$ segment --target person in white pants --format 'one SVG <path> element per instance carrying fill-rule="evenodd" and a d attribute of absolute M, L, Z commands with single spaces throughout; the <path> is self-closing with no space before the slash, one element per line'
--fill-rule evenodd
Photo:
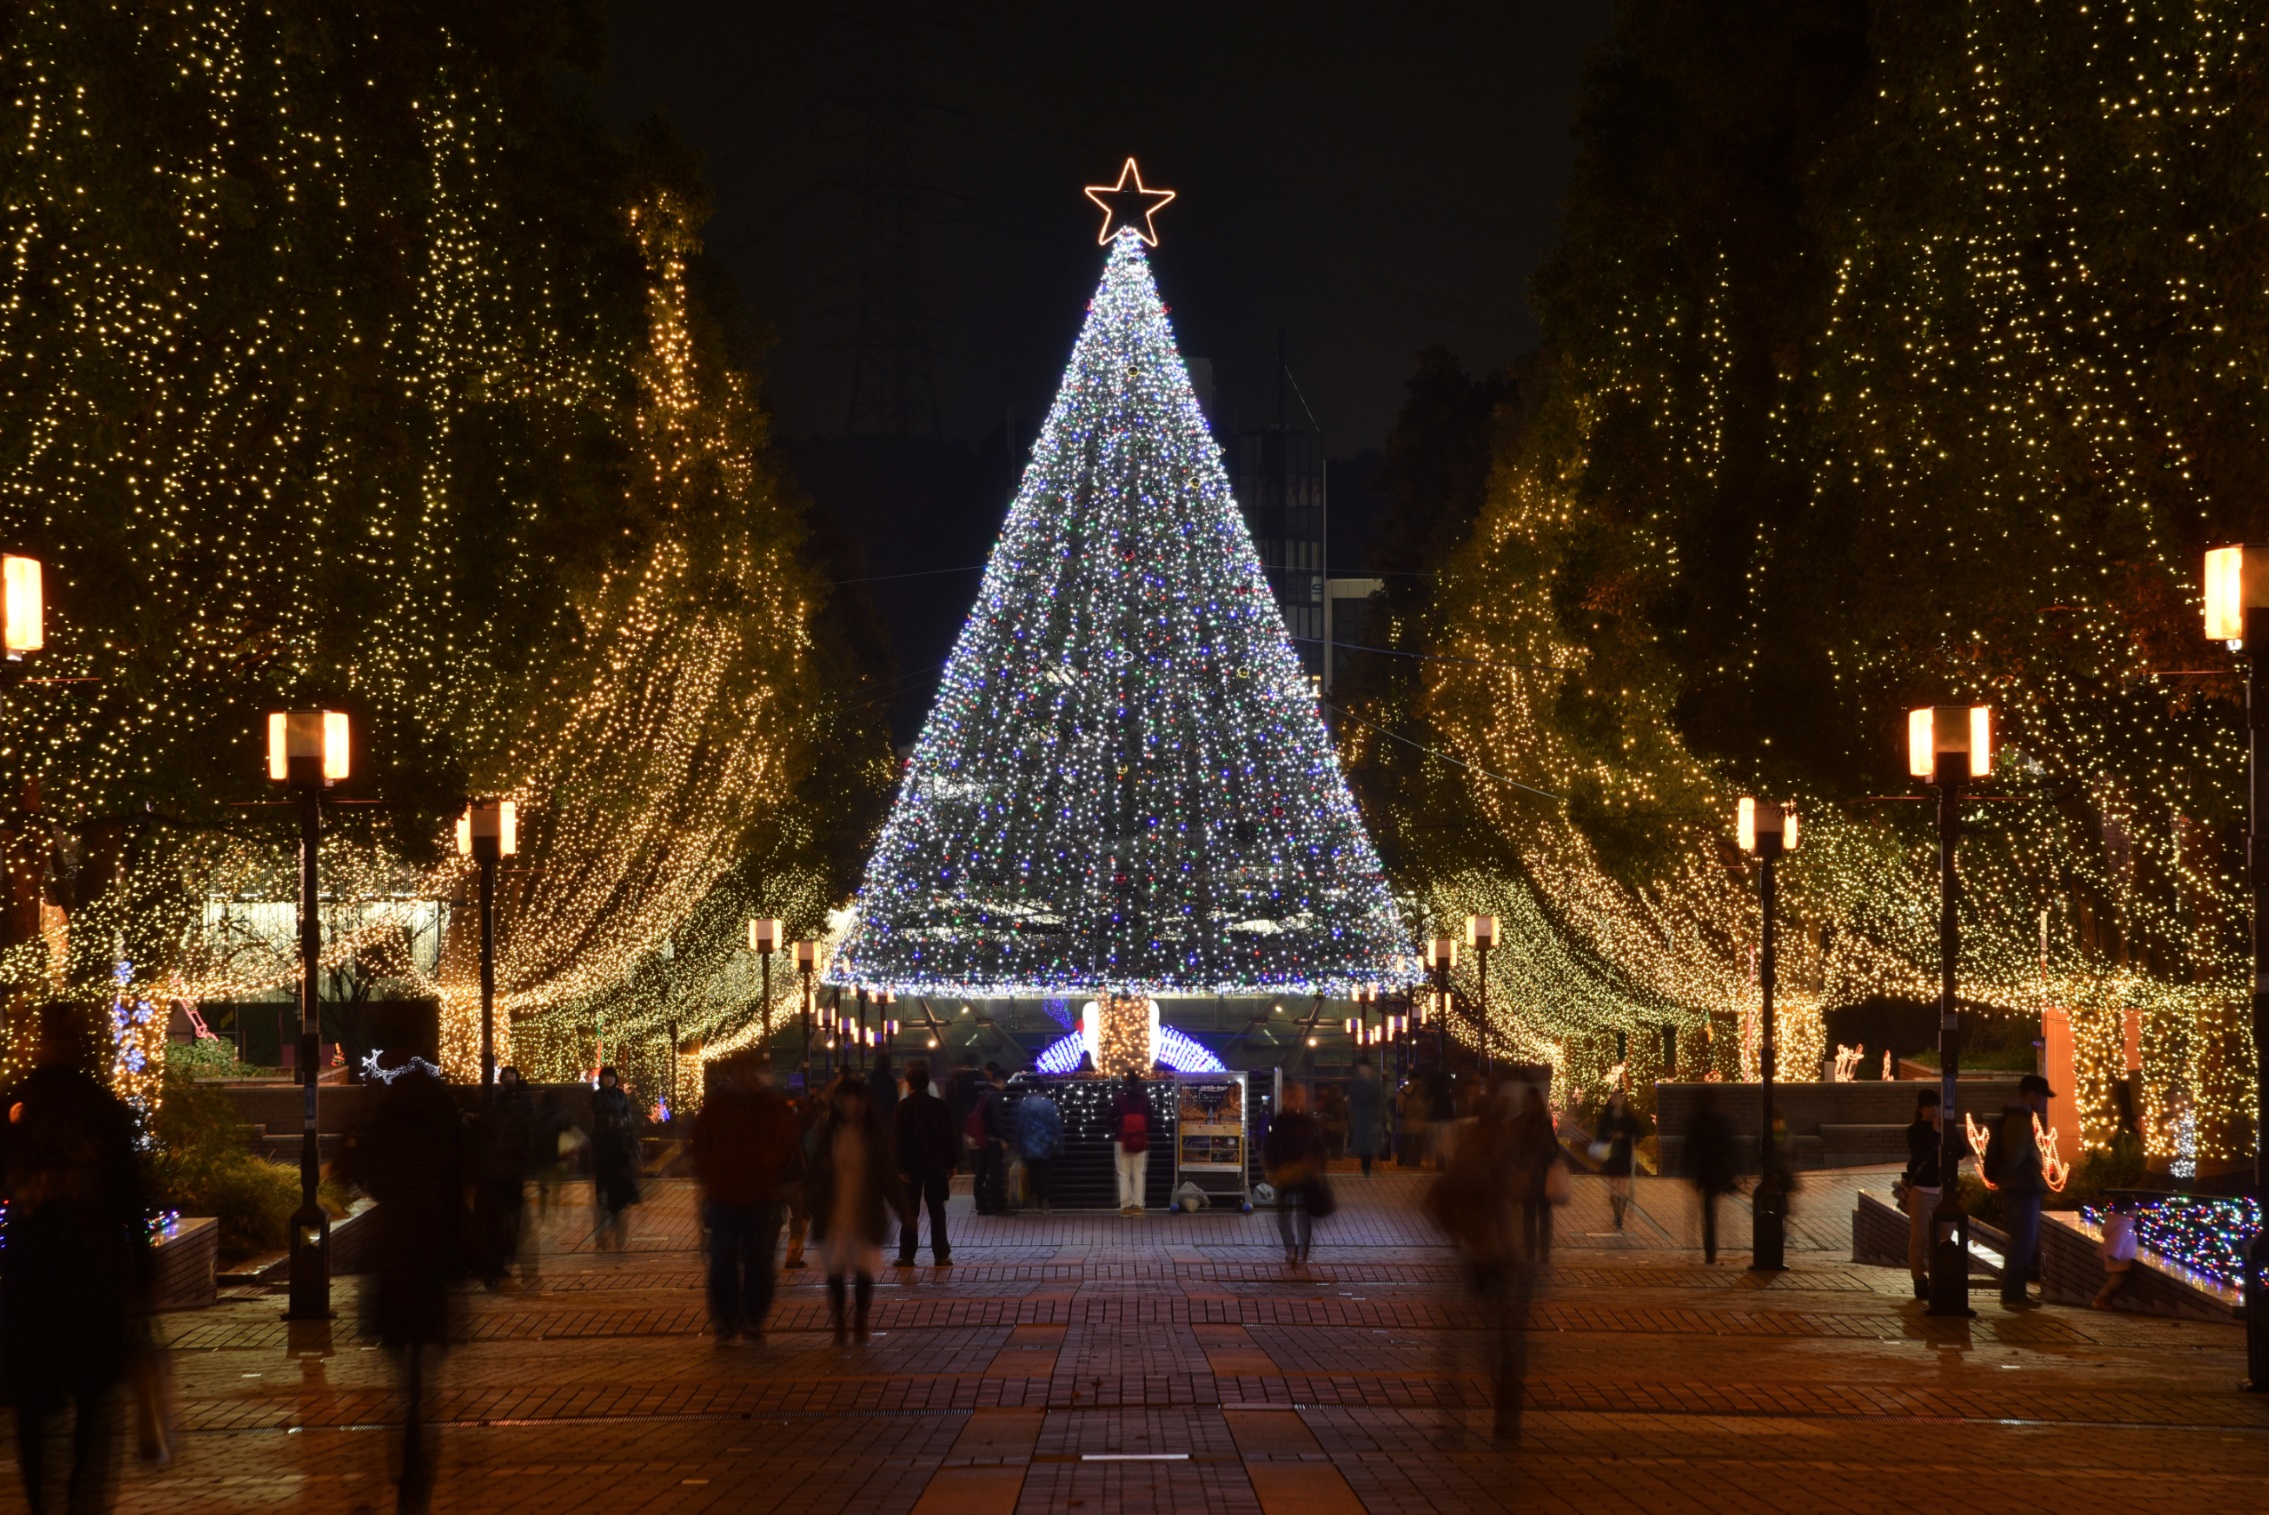
<path fill-rule="evenodd" d="M 1141 1215 L 1145 1209 L 1149 1143 L 1150 1106 L 1146 1087 L 1139 1075 L 1128 1074 L 1125 1089 L 1112 1108 L 1112 1126 L 1121 1215 Z"/>

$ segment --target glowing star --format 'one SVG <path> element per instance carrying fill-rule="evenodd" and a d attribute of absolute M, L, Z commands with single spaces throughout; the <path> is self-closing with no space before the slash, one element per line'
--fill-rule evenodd
<path fill-rule="evenodd" d="M 1087 186 L 1083 193 L 1104 211 L 1104 223 L 1098 238 L 1099 245 L 1108 245 L 1119 230 L 1132 229 L 1147 244 L 1154 247 L 1159 244 L 1151 218 L 1176 196 L 1174 191 L 1148 189 L 1142 184 L 1135 158 L 1130 157 L 1125 163 L 1116 185 Z"/>

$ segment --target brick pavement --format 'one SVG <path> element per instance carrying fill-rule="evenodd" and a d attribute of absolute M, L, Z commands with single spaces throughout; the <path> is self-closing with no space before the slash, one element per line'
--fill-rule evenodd
<path fill-rule="evenodd" d="M 891 1271 L 878 1291 L 873 1343 L 834 1348 L 816 1273 L 788 1274 L 765 1346 L 719 1351 L 706 1341 L 691 1191 L 665 1183 L 642 1205 L 628 1252 L 595 1252 L 579 1203 L 547 1217 L 542 1277 L 528 1290 L 467 1294 L 462 1333 L 436 1378 L 443 1470 L 435 1508 L 491 1514 L 597 1506 L 613 1511 L 1238 1512 L 1314 1515 L 1363 1510 L 1911 1511 L 1925 1476 L 1971 1502 L 2195 1512 L 2262 1508 L 2269 1467 L 2269 1404 L 2232 1392 L 2243 1358 L 2236 1328 L 2055 1309 L 2008 1315 L 1981 1293 L 1975 1322 L 1934 1321 L 1918 1313 L 1901 1274 L 1848 1263 L 1848 1177 L 1808 1186 L 1787 1274 L 1753 1277 L 1738 1252 L 1709 1269 L 1692 1249 L 1697 1223 L 1676 1185 L 1641 1185 L 1642 1218 L 1615 1234 L 1596 1181 L 1580 1180 L 1531 1314 L 1522 1444 L 1494 1445 L 1485 1320 L 1416 1208 L 1420 1177 L 1344 1181 L 1342 1211 L 1319 1227 L 1315 1265 L 1288 1275 L 1268 1215 L 976 1217 L 954 1202 L 956 1268 Z M 387 1360 L 352 1328 L 356 1281 L 341 1280 L 329 1353 L 293 1354 L 274 1296 L 246 1294 L 167 1319 L 188 1430 L 175 1468 L 126 1475 L 120 1506 L 131 1513 L 391 1509 L 386 1460 L 400 1411 Z M 1746 1236 L 1747 1210 L 1729 1203 L 1721 1234 Z"/>

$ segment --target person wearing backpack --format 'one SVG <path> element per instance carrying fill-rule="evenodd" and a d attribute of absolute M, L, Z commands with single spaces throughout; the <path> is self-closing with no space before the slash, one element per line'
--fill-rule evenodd
<path fill-rule="evenodd" d="M 1988 1143 L 1987 1164 L 2001 1193 L 2009 1245 L 2002 1278 L 2001 1302 L 2008 1309 L 2037 1309 L 2025 1285 L 2037 1261 L 2041 1210 L 2046 1187 L 2039 1147 L 2034 1134 L 2035 1121 L 2045 1116 L 2048 1099 L 2054 1097 L 2044 1077 L 2032 1073 L 2019 1081 L 2019 1103 L 2004 1110 Z"/>
<path fill-rule="evenodd" d="M 1044 1085 L 1036 1085 L 1028 1089 L 1013 1110 L 1020 1149 L 1036 1203 L 1043 1214 L 1050 1212 L 1052 1163 L 1063 1153 L 1064 1145 L 1062 1113 Z"/>
<path fill-rule="evenodd" d="M 1138 1074 L 1127 1074 L 1123 1091 L 1111 1108 L 1110 1117 L 1113 1136 L 1121 1215 L 1140 1216 L 1145 1211 L 1150 1129 L 1150 1104 L 1146 1086 Z"/>

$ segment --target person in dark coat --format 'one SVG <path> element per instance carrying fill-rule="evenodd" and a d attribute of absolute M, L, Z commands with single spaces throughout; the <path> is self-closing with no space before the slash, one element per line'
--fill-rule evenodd
<path fill-rule="evenodd" d="M 620 1250 L 627 1244 L 627 1209 L 640 1201 L 639 1166 L 640 1147 L 636 1126 L 636 1111 L 614 1066 L 603 1067 L 592 1102 L 593 1122 L 594 1197 L 602 1215 L 597 1234 L 599 1245 Z"/>
<path fill-rule="evenodd" d="M 1347 1093 L 1348 1128 L 1347 1151 L 1359 1160 L 1361 1171 L 1366 1178 L 1371 1177 L 1374 1162 L 1384 1147 L 1384 1093 L 1380 1077 L 1367 1052 L 1358 1055 Z"/>
<path fill-rule="evenodd" d="M 711 1087 L 693 1123 L 692 1166 L 703 1193 L 703 1219 L 710 1246 L 709 1297 L 714 1338 L 719 1346 L 729 1346 L 743 1337 L 760 1344 L 775 1289 L 774 1254 L 780 1231 L 782 1185 L 800 1138 L 792 1111 L 766 1081 L 760 1055 L 749 1051 L 729 1058 L 712 1071 Z"/>
<path fill-rule="evenodd" d="M 1619 1087 L 1612 1091 L 1594 1134 L 1595 1143 L 1607 1143 L 1608 1152 L 1601 1169 L 1607 1179 L 1614 1227 L 1619 1231 L 1623 1229 L 1632 1198 L 1636 1143 L 1643 1134 L 1642 1122 L 1630 1106 L 1627 1092 Z"/>
<path fill-rule="evenodd" d="M 1423 1202 L 1428 1212 L 1445 1233 L 1465 1264 L 1467 1284 L 1491 1328 L 1488 1337 L 1494 1369 L 1495 1437 L 1500 1443 L 1519 1440 L 1525 1386 L 1527 1329 L 1535 1271 L 1518 1244 L 1513 1216 L 1518 1200 L 1512 1085 L 1507 1086 L 1478 1113 L 1472 1132 L 1457 1144 Z M 1462 1332 L 1444 1332 L 1447 1377 L 1464 1376 Z"/>
<path fill-rule="evenodd" d="M 1036 1083 L 1027 1089 L 1014 1108 L 1018 1150 L 1023 1159 L 1035 1201 L 1043 1214 L 1050 1213 L 1052 1190 L 1052 1164 L 1064 1152 L 1064 1127 L 1061 1111 L 1045 1085 Z"/>
<path fill-rule="evenodd" d="M 484 1112 L 478 1126 L 478 1174 L 474 1197 L 475 1232 L 481 1242 L 478 1260 L 484 1282 L 492 1289 L 502 1282 L 517 1261 L 528 1278 L 536 1272 L 532 1249 L 523 1257 L 527 1166 L 536 1120 L 533 1098 L 514 1067 L 498 1069 L 493 1109 Z"/>
<path fill-rule="evenodd" d="M 1264 1170 L 1277 1195 L 1278 1221 L 1287 1267 L 1305 1265 L 1312 1245 L 1312 1200 L 1316 1185 L 1322 1182 L 1327 1158 L 1325 1141 L 1319 1120 L 1307 1110 L 1306 1088 L 1296 1082 L 1284 1085 L 1282 1106 L 1271 1122 L 1262 1149 Z"/>
<path fill-rule="evenodd" d="M 998 1062 L 988 1062 L 976 1088 L 974 1109 L 978 1136 L 974 1169 L 973 1202 L 978 1214 L 1002 1214 L 1009 1208 L 1006 1187 L 1006 1141 L 1005 1114 L 1007 1107 L 1003 1089 L 1003 1073 Z"/>
<path fill-rule="evenodd" d="M 1520 1096 L 1520 1112 L 1513 1122 L 1510 1134 L 1516 1196 L 1520 1204 L 1523 1254 L 1532 1263 L 1549 1262 L 1553 1230 L 1553 1204 L 1549 1192 L 1553 1166 L 1564 1161 L 1550 1112 L 1542 1092 L 1531 1084 Z"/>
<path fill-rule="evenodd" d="M 365 1125 L 353 1137 L 342 1162 L 343 1172 L 377 1202 L 362 1224 L 371 1226 L 373 1269 L 361 1295 L 364 1330 L 395 1356 L 406 1404 L 397 1507 L 403 1511 L 424 1511 L 429 1500 L 434 1466 L 423 1421 L 426 1354 L 446 1348 L 452 1329 L 452 1280 L 460 1270 L 467 1220 L 463 1197 L 469 1173 L 466 1133 L 454 1098 L 429 1065 L 413 1058 L 398 1067 L 380 1069 L 380 1086 L 372 1090 Z"/>
<path fill-rule="evenodd" d="M 6 1200 L 6 1245 L 0 1252 L 0 1376 L 15 1407 L 18 1459 L 30 1511 L 55 1508 L 47 1496 L 45 1462 L 49 1422 L 68 1400 L 75 1412 L 67 1507 L 72 1512 L 108 1509 L 120 1395 L 116 1392 L 139 1332 L 150 1272 L 147 1217 L 136 1152 L 136 1124 L 132 1111 L 88 1071 L 90 1040 L 67 1006 L 49 1006 L 42 1015 L 33 1071 L 4 1096 L 8 1119 L 0 1125 L 0 1189 Z"/>
<path fill-rule="evenodd" d="M 2019 1082 L 2019 1103 L 2005 1109 L 1989 1142 L 1987 1162 L 1999 1187 L 2009 1244 L 2002 1280 L 2001 1299 L 2004 1307 L 2020 1309 L 2037 1308 L 2025 1286 L 2038 1260 L 2041 1213 L 2047 1185 L 2035 1124 L 2045 1118 L 2048 1101 L 2054 1097 L 2044 1076 L 2028 1073 Z"/>
<path fill-rule="evenodd" d="M 895 1144 L 895 1121 L 896 1109 L 901 1097 L 899 1080 L 887 1051 L 878 1051 L 873 1067 L 868 1077 L 869 1100 L 878 1126 L 887 1144 Z"/>
<path fill-rule="evenodd" d="M 1713 1095 L 1706 1086 L 1699 1090 L 1685 1136 L 1684 1158 L 1690 1180 L 1699 1198 L 1705 1262 L 1714 1265 L 1717 1251 L 1716 1222 L 1718 1198 L 1735 1185 L 1736 1163 L 1733 1133 L 1727 1119 L 1715 1110 Z"/>
<path fill-rule="evenodd" d="M 907 1065 L 907 1093 L 896 1108 L 893 1147 L 905 1197 L 897 1260 L 901 1267 L 915 1264 L 921 1207 L 927 1204 L 933 1260 L 938 1267 L 952 1264 L 946 1224 L 946 1204 L 962 1141 L 947 1101 L 929 1092 L 929 1067 L 922 1061 Z"/>
<path fill-rule="evenodd" d="M 1942 1192 L 1940 1177 L 1942 1148 L 1941 1094 L 1938 1088 L 1925 1084 L 1917 1092 L 1916 1118 L 1906 1130 L 1908 1160 L 1902 1178 L 1905 1188 L 1902 1202 L 1909 1218 L 1908 1257 L 1914 1296 L 1917 1300 L 1929 1300 L 1935 1214 Z"/>
<path fill-rule="evenodd" d="M 828 1115 L 819 1128 L 806 1183 L 813 1241 L 819 1246 L 827 1269 L 827 1288 L 835 1340 L 839 1346 L 849 1339 L 867 1343 L 872 1292 L 891 1213 L 903 1210 L 897 1175 L 891 1171 L 889 1147 L 875 1122 L 864 1081 L 848 1075 L 837 1080 L 830 1094 Z M 846 1274 L 856 1278 L 856 1325 L 846 1331 Z"/>

